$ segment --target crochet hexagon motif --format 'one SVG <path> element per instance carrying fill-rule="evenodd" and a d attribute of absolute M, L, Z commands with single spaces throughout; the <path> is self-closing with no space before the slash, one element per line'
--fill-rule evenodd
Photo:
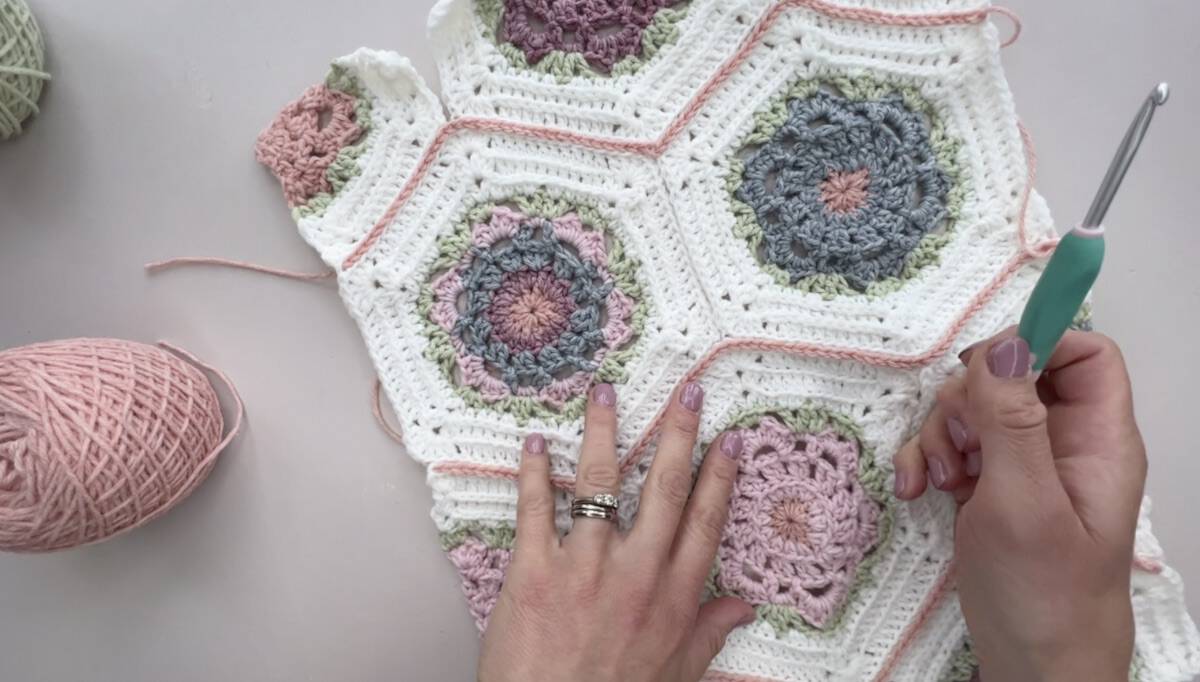
<path fill-rule="evenodd" d="M 962 190 L 951 192 L 960 176 L 956 142 L 948 138 L 932 106 L 913 90 L 901 91 L 862 77 L 834 82 L 802 81 L 793 85 L 764 112 L 739 154 L 746 159 L 731 161 L 734 210 L 740 218 L 734 232 L 745 238 L 765 269 L 781 283 L 838 293 L 887 293 L 937 259 L 938 249 L 947 242 L 944 224 L 956 218 Z"/>
<path fill-rule="evenodd" d="M 797 627 L 832 628 L 852 592 L 862 584 L 869 565 L 865 562 L 890 527 L 882 477 L 859 440 L 860 432 L 854 424 L 815 408 L 773 411 L 758 410 L 741 419 L 744 450 L 734 488 L 726 531 L 719 550 L 714 592 L 735 595 L 758 607 L 761 615 L 782 631 Z"/>
<path fill-rule="evenodd" d="M 618 394 L 621 527 L 633 524 L 667 400 L 680 383 L 698 380 L 706 389 L 700 440 L 711 443 L 727 426 L 745 430 L 747 445 L 726 531 L 708 586 L 711 594 L 735 594 L 754 603 L 760 621 L 733 633 L 705 679 L 715 682 L 951 679 L 968 666 L 954 656 L 966 634 L 952 579 L 954 503 L 940 494 L 901 504 L 890 500 L 891 457 L 923 420 L 937 386 L 960 365 L 955 352 L 1012 324 L 1055 240 L 1047 207 L 1032 187 L 1032 170 L 998 58 L 999 41 L 986 4 L 969 0 L 439 0 L 429 18 L 442 95 L 433 94 L 406 58 L 365 48 L 336 60 L 328 80 L 285 109 L 260 140 L 258 157 L 278 175 L 302 235 L 338 275 L 339 290 L 360 329 L 412 457 L 427 467 L 435 523 L 481 629 L 495 604 L 511 554 L 521 440 L 532 431 L 546 436 L 562 531 L 569 527 L 565 503 L 574 483 L 586 394 L 597 382 L 613 383 Z M 1171 661 L 1200 659 L 1173 573 L 1145 574 L 1136 603 L 1141 673 L 1154 680 L 1175 679 Z M 1148 524 L 1139 525 L 1139 552 L 1158 555 Z"/>
<path fill-rule="evenodd" d="M 452 264 L 432 278 L 420 305 L 434 326 L 429 330 L 434 340 L 426 354 L 443 364 L 449 382 L 461 377 L 461 391 L 471 404 L 513 410 L 516 414 L 574 418 L 582 409 L 586 393 L 593 380 L 620 381 L 626 353 L 620 353 L 634 338 L 645 314 L 633 262 L 609 246 L 610 236 L 598 225 L 586 225 L 576 210 L 564 203 L 547 214 L 554 201 L 523 198 L 519 202 L 536 215 L 529 215 L 502 205 L 489 205 L 468 214 L 478 214 L 479 222 L 469 221 L 446 242 L 440 263 Z"/>

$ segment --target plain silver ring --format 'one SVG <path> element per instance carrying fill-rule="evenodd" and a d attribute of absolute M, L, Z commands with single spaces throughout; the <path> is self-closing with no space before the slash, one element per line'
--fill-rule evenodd
<path fill-rule="evenodd" d="M 572 518 L 579 518 L 581 517 L 615 522 L 616 516 L 616 509 L 611 507 L 597 505 L 584 501 L 572 502 L 571 513 Z"/>

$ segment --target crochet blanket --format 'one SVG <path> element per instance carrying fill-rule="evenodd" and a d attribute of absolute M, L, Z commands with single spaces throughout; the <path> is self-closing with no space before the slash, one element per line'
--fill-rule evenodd
<path fill-rule="evenodd" d="M 904 504 L 891 497 L 891 455 L 916 431 L 961 348 L 1014 322 L 1055 240 L 1049 209 L 1033 189 L 1034 166 L 999 62 L 1000 32 L 986 19 L 997 10 L 974 0 L 440 0 L 429 19 L 444 95 L 436 97 L 404 57 L 365 48 L 334 61 L 327 79 L 287 106 L 259 139 L 257 157 L 277 175 L 302 235 L 337 273 L 341 295 L 361 329 L 412 456 L 427 468 L 435 521 L 480 628 L 493 607 L 512 550 L 518 456 L 524 435 L 546 434 L 564 529 L 588 387 L 610 381 L 619 393 L 622 524 L 634 516 L 666 397 L 681 381 L 699 380 L 707 391 L 702 441 L 739 426 L 747 443 L 728 528 L 710 579 L 710 593 L 736 595 L 757 606 L 759 622 L 735 632 L 709 672 L 709 680 L 966 680 L 974 664 L 953 582 L 953 502 L 938 493 Z M 1164 563 L 1143 511 L 1132 568 L 1137 633 L 1136 680 L 1187 680 L 1200 670 L 1200 638 L 1184 610 L 1180 577 Z"/>

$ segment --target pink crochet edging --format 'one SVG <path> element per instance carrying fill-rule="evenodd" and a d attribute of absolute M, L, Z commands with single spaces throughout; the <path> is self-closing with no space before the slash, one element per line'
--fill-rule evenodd
<path fill-rule="evenodd" d="M 1014 35 L 1001 46 L 1011 45 L 1020 34 L 1021 24 L 1016 14 L 1006 8 L 988 7 L 965 12 L 930 14 L 905 14 L 841 7 L 822 0 L 786 0 L 771 8 L 758 22 L 739 48 L 693 97 L 690 103 L 656 141 L 629 141 L 585 135 L 544 126 L 516 123 L 473 117 L 462 117 L 447 122 L 440 127 L 415 169 L 396 197 L 368 234 L 343 261 L 342 270 L 349 270 L 372 248 L 411 196 L 433 163 L 439 151 L 449 137 L 463 130 L 506 133 L 554 142 L 568 143 L 605 151 L 624 152 L 653 157 L 660 156 L 677 136 L 681 134 L 715 90 L 741 65 L 775 22 L 780 14 L 790 8 L 805 8 L 836 18 L 888 25 L 923 27 L 932 27 L 981 23 L 994 13 L 1011 18 L 1016 28 Z"/>

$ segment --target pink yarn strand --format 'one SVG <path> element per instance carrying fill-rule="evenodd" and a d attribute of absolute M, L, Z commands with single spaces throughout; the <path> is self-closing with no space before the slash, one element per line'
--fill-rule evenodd
<path fill-rule="evenodd" d="M 373 388 L 372 395 L 372 412 L 379 426 L 392 440 L 401 445 L 404 445 L 403 435 L 398 429 L 390 425 L 384 415 L 382 408 L 382 385 L 380 380 L 376 378 Z"/>
<path fill-rule="evenodd" d="M 1006 17 L 1013 23 L 1013 33 L 1009 38 L 1000 44 L 1001 48 L 1006 48 L 1016 43 L 1021 35 L 1023 28 L 1022 22 L 1020 18 L 1014 11 L 1002 6 L 994 6 L 987 9 L 987 14 L 998 14 Z"/>
<path fill-rule="evenodd" d="M 144 267 L 147 272 L 153 273 L 166 269 L 187 265 L 198 265 L 215 266 L 246 270 L 299 281 L 321 281 L 335 277 L 337 273 L 332 268 L 316 273 L 308 273 L 276 268 L 265 266 L 243 261 L 212 257 L 178 257 L 169 259 L 147 263 Z"/>
<path fill-rule="evenodd" d="M 234 401 L 235 417 L 234 423 L 221 441 L 202 459 L 202 464 L 208 464 L 219 455 L 240 432 L 243 426 L 245 411 L 244 403 L 232 380 L 222 371 L 200 360 L 193 354 L 171 343 L 160 340 L 157 345 L 185 359 L 194 365 L 218 378 Z"/>

